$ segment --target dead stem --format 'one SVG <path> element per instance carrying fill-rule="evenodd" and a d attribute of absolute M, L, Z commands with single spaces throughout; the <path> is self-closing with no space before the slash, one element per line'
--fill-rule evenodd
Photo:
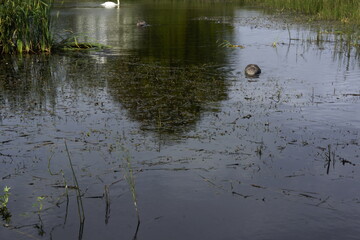
<path fill-rule="evenodd" d="M 133 168 L 131 164 L 131 159 L 129 155 L 126 155 L 124 158 L 125 179 L 129 185 L 130 191 L 132 195 L 133 202 L 136 213 L 137 219 L 137 227 L 133 238 L 134 240 L 137 238 L 137 234 L 139 229 L 140 223 L 140 216 L 137 201 L 137 196 L 135 186 L 134 172 Z"/>
<path fill-rule="evenodd" d="M 80 217 L 80 226 L 79 239 L 81 235 L 82 237 L 82 233 L 85 219 L 84 210 L 82 202 L 82 199 L 79 186 L 75 173 L 72 162 L 71 158 L 66 141 L 65 142 L 65 146 L 68 157 L 68 158 L 72 172 L 74 183 L 76 186 L 77 200 L 79 219 Z"/>
<path fill-rule="evenodd" d="M 335 152 L 331 152 L 331 146 L 329 143 L 328 147 L 328 151 L 329 152 L 325 153 L 325 166 L 327 170 L 326 171 L 327 174 L 329 174 L 331 162 L 333 166 L 334 169 L 335 167 Z"/>
<path fill-rule="evenodd" d="M 107 185 L 105 185 L 104 190 L 104 194 L 106 203 L 105 214 L 105 224 L 109 224 L 108 223 L 110 216 L 110 199 L 109 186 Z"/>

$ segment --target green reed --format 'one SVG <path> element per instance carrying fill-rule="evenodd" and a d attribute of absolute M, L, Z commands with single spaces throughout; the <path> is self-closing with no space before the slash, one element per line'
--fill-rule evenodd
<path fill-rule="evenodd" d="M 314 15 L 317 19 L 326 20 L 337 20 L 341 21 L 345 23 L 353 23 L 360 24 L 360 0 L 243 0 L 241 1 L 247 4 L 253 4 L 260 5 L 273 8 L 280 9 L 294 10 L 302 13 Z"/>
<path fill-rule="evenodd" d="M 50 31 L 50 10 L 54 0 L 0 0 L 0 50 L 2 53 L 43 52 L 50 52 L 52 44 L 52 35 Z"/>

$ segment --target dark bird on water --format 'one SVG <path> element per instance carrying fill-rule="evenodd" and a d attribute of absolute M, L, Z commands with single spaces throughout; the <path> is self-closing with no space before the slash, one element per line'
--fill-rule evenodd
<path fill-rule="evenodd" d="M 145 27 L 149 26 L 145 21 L 141 20 L 142 21 L 138 21 L 137 24 L 138 27 Z"/>
<path fill-rule="evenodd" d="M 259 66 L 255 64 L 250 64 L 246 66 L 245 71 L 245 75 L 248 77 L 253 77 L 258 76 L 261 72 L 261 70 Z"/>

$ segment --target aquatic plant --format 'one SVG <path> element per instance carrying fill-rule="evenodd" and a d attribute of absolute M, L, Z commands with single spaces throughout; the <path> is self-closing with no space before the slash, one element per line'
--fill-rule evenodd
<path fill-rule="evenodd" d="M 2 53 L 43 52 L 50 52 L 53 41 L 50 29 L 50 11 L 52 6 L 53 0 L 2 0 L 0 6 L 0 49 Z"/>
<path fill-rule="evenodd" d="M 62 34 L 58 35 L 54 41 L 55 42 L 53 46 L 54 49 L 58 51 L 85 50 L 98 50 L 110 48 L 110 46 L 98 43 L 96 39 L 92 39 L 88 36 L 85 34 L 72 32 L 72 31 L 67 30 L 62 33 Z M 87 42 L 79 41 L 79 39 L 88 39 L 90 38 L 92 42 Z"/>
<path fill-rule="evenodd" d="M 39 219 L 39 223 L 37 223 L 33 226 L 38 230 L 38 233 L 41 237 L 42 236 L 45 234 L 44 225 L 41 216 L 41 212 L 43 209 L 43 200 L 46 198 L 43 196 L 38 196 L 36 201 L 37 202 L 33 204 L 33 208 L 34 206 L 37 210 L 38 217 Z"/>
<path fill-rule="evenodd" d="M 136 230 L 134 234 L 133 239 L 136 239 L 140 224 L 140 216 L 138 206 L 138 202 L 135 185 L 134 170 L 134 169 L 131 163 L 131 157 L 128 152 L 124 147 L 120 147 L 123 152 L 122 161 L 123 161 L 124 177 L 128 184 L 131 193 L 134 206 L 136 213 L 137 221 L 137 225 Z"/>
<path fill-rule="evenodd" d="M 0 216 L 1 214 L 3 221 L 4 219 L 6 223 L 8 223 L 10 222 L 11 214 L 8 210 L 7 205 L 9 200 L 10 192 L 10 187 L 5 186 L 3 190 L 3 195 L 0 195 Z"/>
<path fill-rule="evenodd" d="M 72 173 L 73 177 L 73 180 L 76 187 L 77 198 L 78 212 L 80 222 L 79 239 L 81 238 L 84 224 L 85 220 L 85 214 L 82 200 L 82 196 L 80 190 L 79 184 L 77 180 L 77 179 L 70 154 L 66 141 L 65 142 L 65 148 L 68 158 Z"/>
<path fill-rule="evenodd" d="M 38 196 L 37 199 L 36 203 L 33 204 L 34 207 L 37 208 L 37 212 L 40 214 L 43 209 L 43 200 L 46 198 L 43 196 Z"/>
<path fill-rule="evenodd" d="M 189 130 L 198 121 L 203 111 L 217 111 L 217 107 L 210 106 L 209 103 L 218 102 L 227 98 L 227 91 L 228 83 L 224 80 L 223 75 L 213 64 L 191 65 L 184 67 L 177 63 L 171 63 L 169 67 L 157 64 L 139 64 L 137 60 L 129 58 L 130 64 L 125 61 L 119 64 L 115 70 L 117 74 L 118 78 L 109 79 L 110 93 L 115 101 L 119 102 L 129 111 L 130 117 L 141 123 L 141 129 L 151 130 L 165 134 L 180 133 Z M 132 71 L 125 70 L 131 67 Z"/>
<path fill-rule="evenodd" d="M 324 168 L 326 168 L 326 173 L 329 174 L 330 170 L 331 162 L 333 166 L 334 169 L 335 167 L 335 152 L 333 151 L 331 151 L 331 145 L 329 144 L 326 152 L 325 153 L 325 161 Z"/>
<path fill-rule="evenodd" d="M 139 209 L 138 211 L 137 196 L 135 186 L 134 171 L 131 163 L 131 159 L 130 156 L 126 156 L 124 160 L 125 178 L 129 186 L 133 201 L 137 217 L 138 221 L 139 222 L 140 222 Z"/>
<path fill-rule="evenodd" d="M 10 189 L 12 188 L 5 186 L 3 190 L 4 194 L 2 195 L 0 195 L 0 204 L 1 204 L 0 208 L 6 208 L 8 203 L 10 194 Z"/>
<path fill-rule="evenodd" d="M 235 48 L 246 48 L 242 45 L 231 44 L 229 41 L 225 40 L 222 41 L 218 40 L 217 42 L 219 47 Z"/>
<path fill-rule="evenodd" d="M 301 13 L 309 14 L 314 15 L 316 19 L 329 20 L 337 20 L 343 23 L 353 23 L 360 24 L 360 1 L 356 0 L 290 0 L 292 1 L 286 0 L 241 0 L 241 2 L 248 4 L 264 6 L 282 10 L 286 9 L 289 10 L 294 10 Z"/>

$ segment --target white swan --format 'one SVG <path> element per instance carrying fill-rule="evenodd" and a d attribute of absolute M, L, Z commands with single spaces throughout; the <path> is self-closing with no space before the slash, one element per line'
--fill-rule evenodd
<path fill-rule="evenodd" d="M 102 3 L 101 5 L 106 8 L 113 8 L 117 6 L 120 6 L 120 0 L 117 0 L 117 4 L 113 2 L 109 1 Z"/>

